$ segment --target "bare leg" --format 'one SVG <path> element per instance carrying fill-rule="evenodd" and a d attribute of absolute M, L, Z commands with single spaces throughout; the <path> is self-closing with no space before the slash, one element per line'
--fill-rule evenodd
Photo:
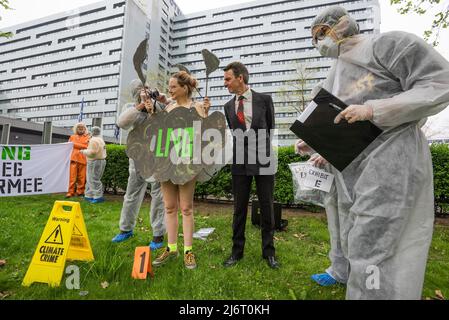
<path fill-rule="evenodd" d="M 161 183 L 162 190 L 164 203 L 165 207 L 165 211 L 166 227 L 168 235 L 168 244 L 177 244 L 178 226 L 178 194 L 179 190 L 177 185 L 175 185 L 169 181 Z"/>
<path fill-rule="evenodd" d="M 195 188 L 195 180 L 192 180 L 184 185 L 179 187 L 179 204 L 181 209 L 183 220 L 184 247 L 188 247 L 192 246 L 193 242 L 194 225 L 193 208 L 193 200 Z"/>

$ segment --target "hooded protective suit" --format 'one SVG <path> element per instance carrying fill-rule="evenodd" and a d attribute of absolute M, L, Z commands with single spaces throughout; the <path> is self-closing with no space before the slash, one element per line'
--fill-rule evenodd
<path fill-rule="evenodd" d="M 328 194 L 326 205 L 332 247 L 330 255 L 332 266 L 327 270 L 336 280 L 347 283 L 346 299 L 421 299 L 422 290 L 429 247 L 432 239 L 434 216 L 433 178 L 432 161 L 427 140 L 421 129 L 426 117 L 437 114 L 449 105 L 449 63 L 432 47 L 416 36 L 403 32 L 392 32 L 375 35 L 359 35 L 357 23 L 341 7 L 331 7 L 318 16 L 312 26 L 312 31 L 316 26 L 325 25 L 331 28 L 339 45 L 338 57 L 322 87 L 350 105 L 367 105 L 373 108 L 373 123 L 385 131 L 369 147 L 342 172 L 330 167 L 331 172 L 336 175 L 335 192 Z"/>
<path fill-rule="evenodd" d="M 126 232 L 132 231 L 135 228 L 141 205 L 145 196 L 148 184 L 150 182 L 151 192 L 151 206 L 149 215 L 153 234 L 154 237 L 161 237 L 166 233 L 166 229 L 164 217 L 165 211 L 161 187 L 160 183 L 152 178 L 146 181 L 136 170 L 134 161 L 130 158 L 129 161 L 129 175 L 127 187 L 120 218 L 119 226 L 121 231 Z M 125 112 L 121 114 L 118 120 L 117 124 L 121 129 L 130 130 L 135 127 L 143 124 L 148 116 L 148 114 L 137 110 L 132 103 Z M 139 95 L 142 88 L 142 83 L 138 80 L 133 80 L 130 85 L 132 99 L 138 103 L 141 100 Z"/>
<path fill-rule="evenodd" d="M 99 199 L 103 198 L 103 185 L 101 181 L 106 165 L 106 150 L 105 143 L 101 136 L 101 129 L 98 127 L 92 127 L 92 136 L 89 142 L 87 150 L 81 150 L 81 153 L 87 157 L 87 172 L 85 194 L 86 199 Z"/>

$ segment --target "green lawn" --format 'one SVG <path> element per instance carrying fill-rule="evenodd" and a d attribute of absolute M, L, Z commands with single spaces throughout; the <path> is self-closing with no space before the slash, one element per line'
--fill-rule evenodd
<path fill-rule="evenodd" d="M 282 265 L 279 271 L 270 270 L 261 257 L 260 231 L 251 225 L 248 219 L 245 258 L 236 266 L 226 270 L 220 265 L 230 252 L 231 244 L 231 212 L 195 212 L 196 229 L 215 226 L 216 230 L 207 241 L 195 240 L 194 247 L 197 256 L 198 270 L 185 270 L 182 258 L 155 270 L 155 278 L 144 281 L 131 279 L 131 272 L 135 247 L 147 245 L 151 237 L 148 218 L 149 200 L 143 205 L 136 232 L 136 236 L 129 241 L 118 245 L 111 243 L 111 238 L 117 233 L 121 202 L 117 200 L 95 205 L 80 201 L 95 258 L 94 262 L 89 263 L 68 261 L 66 265 L 74 264 L 80 267 L 81 279 L 81 290 L 66 290 L 64 275 L 59 288 L 50 288 L 45 284 L 35 283 L 29 288 L 20 286 L 55 200 L 63 200 L 62 196 L 38 196 L 36 197 L 0 198 L 0 259 L 7 260 L 6 265 L 0 268 L 0 298 L 9 299 L 170 299 L 284 299 L 344 299 L 345 287 L 320 288 L 310 280 L 310 275 L 323 270 L 328 266 L 327 254 L 329 249 L 327 227 L 325 217 L 289 217 L 288 232 L 276 233 L 276 244 L 277 254 Z M 424 298 L 434 298 L 436 290 L 440 290 L 445 297 L 449 297 L 449 226 L 436 226 L 425 282 Z M 87 295 L 81 296 L 80 291 L 88 291 Z M 109 283 L 107 288 L 101 287 L 104 282 Z M 178 242 L 182 249 L 182 237 Z"/>

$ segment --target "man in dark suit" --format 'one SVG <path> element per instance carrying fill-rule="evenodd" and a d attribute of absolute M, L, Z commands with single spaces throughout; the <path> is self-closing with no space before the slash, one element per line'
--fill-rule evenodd
<path fill-rule="evenodd" d="M 276 165 L 273 159 L 273 149 L 271 143 L 275 123 L 273 102 L 271 96 L 258 93 L 250 89 L 248 85 L 249 79 L 249 74 L 246 66 L 239 62 L 233 62 L 224 69 L 224 84 L 228 91 L 236 96 L 224 106 L 225 113 L 229 128 L 233 131 L 234 141 L 234 155 L 232 169 L 232 178 L 234 201 L 233 230 L 233 244 L 231 256 L 224 263 L 225 268 L 235 265 L 243 256 L 245 241 L 245 228 L 252 181 L 255 179 L 258 199 L 260 204 L 261 218 L 262 248 L 262 255 L 272 269 L 280 268 L 275 256 L 274 238 L 274 215 L 273 204 L 274 176 L 276 169 Z"/>

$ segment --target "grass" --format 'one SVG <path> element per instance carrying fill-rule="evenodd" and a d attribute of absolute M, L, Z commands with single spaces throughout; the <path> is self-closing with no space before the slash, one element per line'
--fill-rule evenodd
<path fill-rule="evenodd" d="M 111 239 L 118 230 L 118 222 L 122 203 L 118 200 L 95 205 L 80 201 L 95 259 L 92 263 L 69 261 L 65 264 L 80 266 L 81 290 L 66 290 L 64 275 L 59 288 L 50 288 L 45 284 L 35 283 L 29 288 L 20 286 L 55 201 L 62 200 L 62 196 L 53 195 L 0 199 L 0 259 L 7 260 L 6 266 L 0 267 L 0 299 L 70 299 L 89 300 L 102 299 L 157 300 L 161 299 L 192 300 L 217 299 L 238 300 L 345 299 L 345 286 L 322 288 L 311 282 L 310 275 L 323 270 L 328 266 L 329 237 L 325 217 L 299 216 L 289 217 L 288 232 L 276 233 L 276 244 L 277 254 L 282 265 L 279 271 L 270 270 L 261 257 L 261 243 L 260 230 L 247 223 L 245 257 L 237 266 L 225 270 L 221 265 L 230 252 L 231 244 L 231 209 L 226 213 L 195 211 L 196 230 L 203 227 L 215 227 L 215 231 L 206 241 L 195 240 L 194 247 L 197 257 L 198 269 L 192 271 L 184 268 L 182 257 L 156 270 L 154 279 L 132 280 L 131 273 L 135 247 L 148 245 L 151 235 L 148 216 L 149 204 L 147 199 L 142 209 L 134 238 L 121 244 L 112 244 Z M 444 296 L 449 297 L 449 226 L 436 226 L 427 269 L 423 298 L 433 298 L 439 289 Z M 88 291 L 87 295 L 81 296 L 80 291 Z M 106 288 L 101 287 L 104 282 L 110 285 Z M 178 243 L 182 249 L 182 237 Z"/>

